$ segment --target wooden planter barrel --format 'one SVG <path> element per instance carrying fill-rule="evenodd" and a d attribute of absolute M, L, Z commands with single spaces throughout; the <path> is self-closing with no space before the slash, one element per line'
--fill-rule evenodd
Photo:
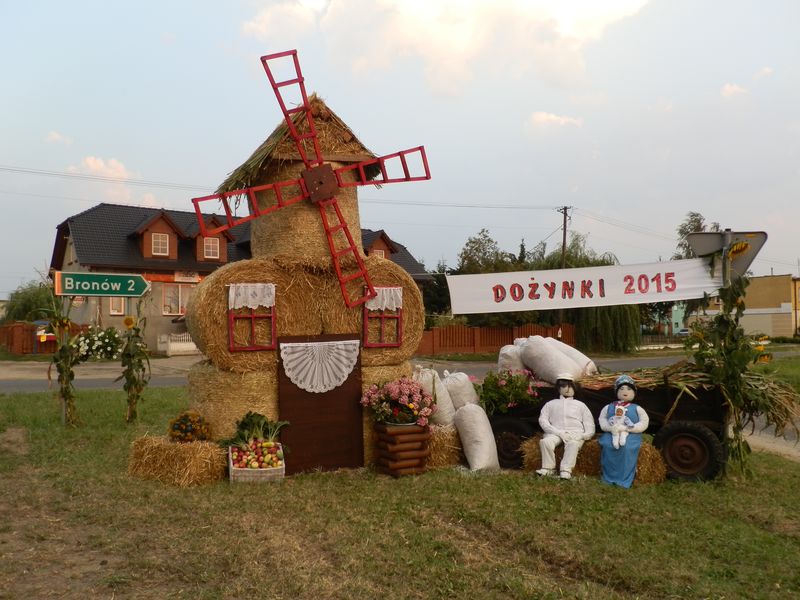
<path fill-rule="evenodd" d="M 377 448 L 378 452 L 377 465 L 379 471 L 395 477 L 417 474 L 425 472 L 427 459 L 430 452 L 428 445 L 431 435 L 427 427 L 416 425 L 394 425 L 378 423 L 374 426 L 378 436 Z"/>

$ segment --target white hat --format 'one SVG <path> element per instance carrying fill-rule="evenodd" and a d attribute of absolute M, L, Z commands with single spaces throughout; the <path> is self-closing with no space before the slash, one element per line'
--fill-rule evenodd
<path fill-rule="evenodd" d="M 556 381 L 563 380 L 569 381 L 574 383 L 574 378 L 572 374 L 568 373 L 563 373 L 558 375 L 557 374 Z"/>

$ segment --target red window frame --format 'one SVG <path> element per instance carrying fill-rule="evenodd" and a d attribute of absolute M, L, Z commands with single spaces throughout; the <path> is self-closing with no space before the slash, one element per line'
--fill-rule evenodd
<path fill-rule="evenodd" d="M 268 350 L 273 350 L 277 348 L 276 337 L 276 329 L 275 306 L 270 307 L 259 307 L 258 313 L 256 309 L 249 308 L 249 313 L 243 314 L 236 314 L 236 310 L 244 310 L 242 309 L 228 309 L 229 352 L 236 352 Z M 270 345 L 256 344 L 256 322 L 263 319 L 270 319 Z M 249 333 L 249 345 L 235 345 L 234 335 L 236 322 L 246 320 L 250 322 Z"/>
<path fill-rule="evenodd" d="M 403 308 L 401 307 L 396 310 L 394 314 L 390 314 L 383 310 L 372 310 L 368 309 L 365 302 L 363 306 L 363 346 L 367 348 L 380 348 L 401 347 L 403 339 Z M 379 320 L 380 323 L 378 341 L 371 341 L 369 338 L 369 330 L 370 320 Z M 385 341 L 386 335 L 386 327 L 388 322 L 393 322 L 396 329 L 396 341 L 390 342 Z"/>

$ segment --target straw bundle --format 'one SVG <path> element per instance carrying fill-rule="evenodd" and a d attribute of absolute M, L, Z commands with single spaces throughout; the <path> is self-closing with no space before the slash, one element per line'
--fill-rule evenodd
<path fill-rule="evenodd" d="M 637 464 L 637 469 L 634 481 L 634 485 L 644 485 L 664 482 L 666 478 L 666 466 L 660 451 L 651 444 L 643 442 L 641 446 Z"/>
<path fill-rule="evenodd" d="M 319 276 L 303 268 L 291 267 L 288 263 L 281 266 L 272 261 L 264 259 L 254 259 L 231 263 L 216 270 L 198 286 L 187 308 L 187 327 L 198 348 L 216 365 L 223 369 L 239 372 L 249 372 L 276 368 L 277 356 L 275 351 L 240 352 L 230 352 L 228 338 L 228 285 L 234 283 L 276 283 L 276 292 L 277 336 L 304 335 L 318 335 L 323 332 L 319 306 L 316 298 L 322 285 Z"/>
<path fill-rule="evenodd" d="M 307 200 L 303 200 L 251 221 L 251 253 L 254 258 L 270 258 L 278 256 L 299 260 L 311 258 L 330 258 L 330 250 L 323 226 L 319 205 Z M 363 257 L 360 219 L 355 187 L 337 188 L 335 195 L 344 222 L 347 226 L 357 250 Z M 276 168 L 270 170 L 270 181 L 283 181 L 300 179 L 300 171 L 306 170 L 302 162 L 286 161 Z M 273 190 L 256 193 L 259 208 L 263 210 L 278 203 Z M 289 199 L 301 193 L 298 185 L 280 189 L 284 199 Z M 337 249 L 350 246 L 343 232 L 336 232 L 334 239 Z M 326 208 L 326 216 L 331 226 L 337 225 L 339 221 L 332 207 Z M 354 181 L 353 173 L 347 173 L 342 177 L 347 181 Z M 333 169 L 341 167 L 342 163 L 331 162 Z"/>
<path fill-rule="evenodd" d="M 430 452 L 427 462 L 427 468 L 439 468 L 455 466 L 466 463 L 461 442 L 456 429 L 454 425 L 438 426 L 430 426 L 431 436 L 428 445 Z"/>
<path fill-rule="evenodd" d="M 596 440 L 589 440 L 583 444 L 578 454 L 573 474 L 596 476 L 600 476 L 600 446 Z M 531 472 L 541 468 L 541 455 L 539 443 L 542 437 L 540 433 L 521 443 L 520 450 L 523 455 L 523 471 Z M 556 447 L 556 463 L 559 464 L 563 456 L 563 445 Z"/>
<path fill-rule="evenodd" d="M 362 411 L 362 429 L 363 441 L 364 465 L 369 465 L 374 463 L 377 458 L 377 453 L 376 446 L 378 438 L 373 426 L 374 422 L 373 417 L 370 410 L 364 408 Z"/>
<path fill-rule="evenodd" d="M 405 361 L 396 365 L 388 365 L 365 367 L 362 366 L 361 372 L 362 392 L 366 392 L 373 383 L 379 387 L 385 383 L 397 380 L 404 376 L 411 377 L 413 372 L 413 368 L 410 362 Z"/>
<path fill-rule="evenodd" d="M 132 443 L 128 472 L 131 476 L 159 481 L 163 483 L 184 487 L 214 482 L 224 477 L 226 464 L 226 452 L 216 444 L 211 442 L 198 442 L 176 443 L 165 437 L 143 436 Z"/>
<path fill-rule="evenodd" d="M 640 448 L 634 485 L 645 485 L 663 482 L 666 477 L 666 467 L 659 450 L 647 442 L 643 442 Z M 599 477 L 601 472 L 600 460 L 601 450 L 598 440 L 594 439 L 584 443 L 578 455 L 573 474 Z M 523 454 L 523 471 L 532 472 L 541 468 L 541 456 L 539 442 L 542 436 L 536 435 L 521 444 L 520 449 Z M 559 464 L 563 455 L 563 445 L 556 448 L 556 463 Z"/>
<path fill-rule="evenodd" d="M 206 360 L 193 365 L 188 374 L 189 397 L 193 408 L 202 415 L 211 428 L 215 439 L 222 439 L 232 436 L 236 430 L 236 421 L 240 419 L 249 411 L 257 412 L 274 421 L 279 420 L 279 405 L 276 367 L 245 373 L 239 373 L 221 370 Z"/>

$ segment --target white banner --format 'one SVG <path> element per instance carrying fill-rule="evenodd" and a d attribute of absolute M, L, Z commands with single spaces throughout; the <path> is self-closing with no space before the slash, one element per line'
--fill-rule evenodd
<path fill-rule="evenodd" d="M 703 297 L 704 292 L 714 296 L 722 285 L 721 268 L 712 277 L 708 258 L 692 259 L 648 264 L 502 273 L 446 276 L 453 314 L 466 314 L 556 309 L 676 301 Z"/>

